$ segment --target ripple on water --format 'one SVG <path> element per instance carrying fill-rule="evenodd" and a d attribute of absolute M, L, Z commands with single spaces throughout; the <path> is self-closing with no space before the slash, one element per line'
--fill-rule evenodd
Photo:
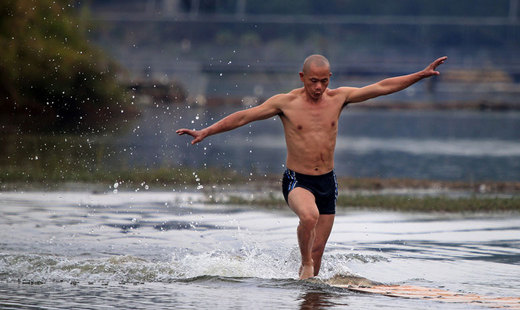
<path fill-rule="evenodd" d="M 257 304 L 265 308 L 294 308 L 313 305 L 329 308 L 351 307 L 365 309 L 388 305 L 388 299 L 333 289 L 325 282 L 341 275 L 351 282 L 363 279 L 386 283 L 406 283 L 500 296 L 515 295 L 520 284 L 518 267 L 520 247 L 518 216 L 474 215 L 470 217 L 429 214 L 346 212 L 337 215 L 334 229 L 323 259 L 320 282 L 299 281 L 295 279 L 300 260 L 295 231 L 298 219 L 285 212 L 244 207 L 240 208 L 205 204 L 167 203 L 178 199 L 172 195 L 105 195 L 48 193 L 41 199 L 35 194 L 10 193 L 8 199 L 0 199 L 0 236 L 2 251 L 0 255 L 0 300 L 7 300 L 19 306 L 35 301 L 42 307 L 96 309 L 103 305 L 122 306 L 130 299 L 138 308 L 167 308 L 174 304 L 190 309 L 207 307 L 244 308 Z M 414 309 L 441 306 L 410 301 L 392 299 L 392 305 L 405 309 Z M 178 212 L 184 205 L 190 212 Z M 449 309 L 468 308 L 449 305 Z"/>

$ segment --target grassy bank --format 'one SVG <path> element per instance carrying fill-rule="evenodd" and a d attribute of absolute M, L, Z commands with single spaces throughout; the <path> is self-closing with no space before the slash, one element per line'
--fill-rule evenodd
<path fill-rule="evenodd" d="M 413 212 L 411 211 L 426 212 L 487 212 L 520 211 L 520 197 L 510 197 L 506 198 L 494 197 L 479 197 L 475 196 L 467 197 L 431 196 L 422 197 L 374 195 L 366 196 L 357 195 L 353 196 L 340 196 L 338 199 L 338 206 L 345 207 L 357 207 Z"/>
<path fill-rule="evenodd" d="M 520 212 L 520 196 L 504 197 L 480 197 L 476 196 L 466 197 L 434 196 L 426 196 L 422 197 L 410 195 L 402 196 L 383 195 L 379 194 L 367 195 L 350 195 L 342 194 L 338 197 L 337 206 L 338 209 L 370 209 L 378 211 L 383 210 L 407 212 L 446 212 L 451 213 L 510 212 Z M 265 197 L 252 200 L 237 196 L 230 196 L 226 203 L 240 205 L 256 205 L 268 208 L 285 208 L 287 203 L 281 198 L 269 197 Z"/>
<path fill-rule="evenodd" d="M 197 169 L 179 166 L 137 167 L 117 159 L 120 150 L 116 150 L 102 144 L 93 143 L 88 138 L 72 136 L 46 138 L 43 143 L 38 136 L 21 138 L 0 137 L 0 143 L 5 146 L 0 152 L 0 185 L 10 184 L 12 189 L 15 184 L 21 188 L 25 186 L 51 190 L 59 187 L 66 183 L 92 183 L 104 185 L 116 182 L 121 183 L 130 189 L 136 184 L 146 183 L 155 187 L 181 188 L 188 189 L 202 185 L 206 187 L 237 187 L 246 186 L 253 189 L 278 189 L 281 185 L 280 174 L 243 173 L 232 169 L 214 168 L 207 167 Z M 412 189 L 451 190 L 482 194 L 499 193 L 520 194 L 520 182 L 482 181 L 469 182 L 410 179 L 360 178 L 338 177 L 339 190 L 360 190 L 381 191 L 387 189 Z M 20 155 L 19 146 L 23 145 L 23 153 L 36 155 Z"/>
<path fill-rule="evenodd" d="M 218 201 L 208 198 L 206 203 L 218 203 L 261 206 L 268 208 L 286 208 L 286 204 L 280 194 L 281 181 L 278 175 L 260 175 L 256 174 L 245 176 L 235 171 L 209 168 L 195 170 L 190 168 L 178 167 L 113 169 L 80 165 L 74 167 L 74 163 L 55 165 L 41 165 L 35 160 L 32 167 L 4 166 L 0 175 L 0 190 L 6 191 L 31 190 L 41 190 L 48 191 L 69 189 L 102 192 L 109 192 L 114 183 L 118 183 L 118 191 L 137 191 L 141 190 L 160 191 L 197 191 L 205 193 L 207 197 L 214 197 L 221 194 L 226 198 Z M 520 211 L 520 182 L 459 182 L 405 179 L 355 178 L 339 178 L 340 195 L 337 202 L 338 208 L 367 208 L 377 210 L 390 210 L 410 212 L 487 212 Z M 253 199 L 231 193 L 236 191 L 253 194 Z"/>
<path fill-rule="evenodd" d="M 68 183 L 80 183 L 97 184 L 102 187 L 118 182 L 122 188 L 130 190 L 142 184 L 148 184 L 156 189 L 165 188 L 193 189 L 202 184 L 244 184 L 244 178 L 233 172 L 223 173 L 217 169 L 205 169 L 197 170 L 180 167 L 142 168 L 114 169 L 107 167 L 92 167 L 73 164 L 65 161 L 60 168 L 51 168 L 35 163 L 34 167 L 24 169 L 14 166 L 3 167 L 0 176 L 0 188 L 5 190 L 34 188 L 45 190 L 51 190 L 58 189 Z"/>

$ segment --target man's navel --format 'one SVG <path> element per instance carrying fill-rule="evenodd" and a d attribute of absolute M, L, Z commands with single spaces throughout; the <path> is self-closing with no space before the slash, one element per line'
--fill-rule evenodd
<path fill-rule="evenodd" d="M 302 130 L 304 128 L 300 125 L 298 125 L 297 128 L 298 130 Z"/>

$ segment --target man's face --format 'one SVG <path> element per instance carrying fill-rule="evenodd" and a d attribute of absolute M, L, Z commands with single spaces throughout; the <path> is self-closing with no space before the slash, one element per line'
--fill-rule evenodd
<path fill-rule="evenodd" d="M 331 74 L 328 66 L 320 66 L 310 65 L 308 72 L 300 72 L 300 79 L 304 84 L 304 88 L 308 95 L 314 100 L 318 100 L 322 95 L 328 86 Z"/>

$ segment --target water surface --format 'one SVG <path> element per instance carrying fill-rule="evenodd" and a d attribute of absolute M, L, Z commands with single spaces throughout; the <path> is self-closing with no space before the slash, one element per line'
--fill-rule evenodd
<path fill-rule="evenodd" d="M 126 175 L 135 171 L 160 168 L 171 169 L 173 179 L 176 167 L 181 167 L 196 171 L 208 168 L 217 168 L 260 179 L 267 174 L 281 175 L 285 169 L 286 149 L 282 125 L 278 117 L 252 123 L 232 131 L 209 137 L 196 146 L 191 145 L 189 137 L 176 135 L 175 130 L 181 128 L 202 128 L 243 107 L 235 106 L 202 107 L 183 105 L 156 105 L 145 108 L 141 117 L 129 122 L 120 130 L 102 135 L 80 135 L 74 136 L 17 134 L 0 136 L 0 141 L 5 147 L 0 149 L 1 176 L 8 180 L 17 175 L 16 180 L 75 180 L 76 174 L 79 181 L 86 174 L 109 172 L 113 175 Z M 363 110 L 348 108 L 340 116 L 335 157 L 335 170 L 338 177 L 394 178 L 461 181 L 468 182 L 491 181 L 518 181 L 520 173 L 520 112 L 507 113 L 483 111 L 405 111 Z"/>
<path fill-rule="evenodd" d="M 518 181 L 520 173 L 520 112 L 507 113 L 484 111 L 411 111 L 363 110 L 348 108 L 343 111 L 338 124 L 338 137 L 335 155 L 335 167 L 337 175 L 348 177 L 394 178 L 453 180 L 469 182 L 485 180 L 506 181 Z M 119 155 L 136 165 L 182 165 L 195 168 L 216 167 L 235 170 L 242 174 L 283 173 L 286 156 L 285 143 L 281 122 L 278 117 L 252 123 L 232 131 L 210 137 L 195 147 L 189 144 L 189 137 L 177 137 L 174 130 L 184 127 L 198 129 L 205 127 L 241 108 L 231 106 L 200 108 L 183 106 L 171 107 L 160 106 L 146 111 L 138 126 L 138 130 L 118 139 L 121 147 L 130 145 L 133 152 L 130 157 L 127 152 Z"/>
<path fill-rule="evenodd" d="M 44 309 L 109 309 L 114 308 L 169 309 L 251 308 L 304 309 L 310 306 L 325 309 L 382 309 L 459 309 L 478 308 L 478 305 L 447 304 L 431 300 L 411 300 L 351 292 L 321 283 L 296 280 L 299 259 L 295 230 L 298 220 L 288 209 L 268 210 L 252 206 L 205 204 L 200 202 L 204 194 L 197 192 L 155 192 L 94 194 L 85 192 L 1 192 L 0 200 L 0 307 L 10 309 L 37 307 Z M 465 215 L 380 212 L 340 209 L 325 255 L 319 279 L 325 282 L 335 275 L 358 276 L 390 284 L 410 284 L 494 296 L 520 296 L 520 216 L 516 214 L 483 214 Z"/>

